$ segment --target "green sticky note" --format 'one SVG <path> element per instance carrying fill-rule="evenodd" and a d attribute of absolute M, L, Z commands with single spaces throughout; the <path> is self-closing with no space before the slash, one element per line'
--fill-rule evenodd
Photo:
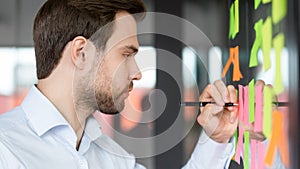
<path fill-rule="evenodd" d="M 235 145 L 235 152 L 236 150 L 238 146 L 237 147 L 238 141 L 238 129 L 237 129 L 234 134 L 235 142 L 236 147 Z"/>
<path fill-rule="evenodd" d="M 255 86 L 254 88 L 255 84 L 254 79 L 253 79 L 249 82 L 248 87 L 249 85 L 249 114 L 250 112 L 249 116 L 250 120 L 249 118 L 250 123 L 253 123 L 255 119 Z"/>
<path fill-rule="evenodd" d="M 264 4 L 269 3 L 273 0 L 262 0 L 263 5 Z"/>
<path fill-rule="evenodd" d="M 274 39 L 273 41 L 273 45 L 275 49 L 276 61 L 275 79 L 274 87 L 274 91 L 276 95 L 279 94 L 284 91 L 283 80 L 282 82 L 281 67 L 281 56 L 282 50 L 284 46 L 284 35 L 283 33 L 279 33 Z"/>
<path fill-rule="evenodd" d="M 270 57 L 270 53 L 272 45 L 272 24 L 271 17 L 268 17 L 262 26 L 262 44 L 263 60 L 264 70 L 266 71 L 270 68 L 271 64 Z"/>
<path fill-rule="evenodd" d="M 254 28 L 256 33 L 256 37 L 252 47 L 251 50 L 250 56 L 249 67 L 256 67 L 258 64 L 258 51 L 261 46 L 262 42 L 262 35 L 261 30 L 262 32 L 263 19 L 261 19 L 255 23 Z"/>
<path fill-rule="evenodd" d="M 235 0 L 233 4 L 231 4 L 230 8 L 230 12 L 229 17 L 230 15 L 229 22 L 230 22 L 229 25 L 229 37 L 230 39 L 234 39 L 239 31 L 239 0 Z"/>
<path fill-rule="evenodd" d="M 261 0 L 254 0 L 254 9 L 256 10 L 259 6 L 261 4 Z"/>
<path fill-rule="evenodd" d="M 234 7 L 233 3 L 230 7 L 230 12 L 229 17 L 230 15 L 229 22 L 230 22 L 229 25 L 229 38 L 232 39 L 234 31 Z"/>
<path fill-rule="evenodd" d="M 280 21 L 286 16 L 287 12 L 287 0 L 273 0 L 272 5 L 272 15 L 273 23 L 276 24 Z"/>
<path fill-rule="evenodd" d="M 263 133 L 266 137 L 266 138 L 270 139 L 271 135 L 272 127 L 272 104 L 273 92 L 272 88 L 268 87 L 269 86 L 264 86 L 263 95 L 264 93 L 263 100 Z"/>
<path fill-rule="evenodd" d="M 249 161 L 249 145 L 250 143 L 249 132 L 244 132 L 244 169 L 248 169 L 250 168 Z"/>
<path fill-rule="evenodd" d="M 235 0 L 234 4 L 235 8 L 234 7 L 235 19 L 235 30 L 234 28 L 235 32 L 235 37 L 236 35 L 239 31 L 239 0 Z"/>

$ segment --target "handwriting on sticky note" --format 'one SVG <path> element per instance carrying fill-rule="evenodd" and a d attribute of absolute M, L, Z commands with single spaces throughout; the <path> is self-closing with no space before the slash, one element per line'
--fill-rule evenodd
<path fill-rule="evenodd" d="M 287 12 L 287 0 L 273 0 L 272 5 L 272 15 L 273 23 L 276 24 L 277 24 L 286 16 Z"/>
<path fill-rule="evenodd" d="M 275 94 L 279 94 L 284 91 L 283 80 L 282 82 L 281 67 L 281 56 L 282 50 L 284 46 L 284 35 L 282 32 L 275 37 L 273 41 L 273 45 L 275 49 L 276 61 L 275 77 L 274 90 Z"/>
<path fill-rule="evenodd" d="M 267 18 L 262 26 L 262 44 L 263 60 L 264 70 L 267 71 L 271 66 L 270 53 L 272 45 L 272 26 L 271 17 L 267 17 Z"/>
<path fill-rule="evenodd" d="M 254 28 L 256 35 L 256 37 L 251 49 L 249 65 L 249 67 L 256 67 L 258 64 L 258 51 L 260 47 L 261 49 L 262 39 L 262 35 L 261 31 L 262 31 L 263 20 L 261 18 L 260 20 L 256 22 Z"/>
<path fill-rule="evenodd" d="M 226 77 L 225 76 L 231 64 L 233 64 L 233 81 L 238 81 L 243 77 L 240 71 L 239 58 L 239 47 L 237 46 L 233 48 L 230 48 L 229 58 L 222 72 L 222 77 Z"/>

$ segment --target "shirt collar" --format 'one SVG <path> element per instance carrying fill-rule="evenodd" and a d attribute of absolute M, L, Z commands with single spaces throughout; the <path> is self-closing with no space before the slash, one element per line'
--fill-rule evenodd
<path fill-rule="evenodd" d="M 101 127 L 100 125 L 93 115 L 91 115 L 87 120 L 85 128 L 85 133 L 83 133 L 87 136 L 93 141 L 100 137 L 102 134 Z"/>
<path fill-rule="evenodd" d="M 26 115 L 29 120 L 34 131 L 40 136 L 41 136 L 51 129 L 57 126 L 65 125 L 69 125 L 68 123 L 63 117 L 60 113 L 55 107 L 39 90 L 36 86 L 33 86 L 28 93 L 21 105 Z"/>

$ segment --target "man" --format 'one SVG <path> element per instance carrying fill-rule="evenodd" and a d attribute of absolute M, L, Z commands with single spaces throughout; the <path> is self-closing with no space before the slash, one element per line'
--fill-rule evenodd
<path fill-rule="evenodd" d="M 63 168 L 89 168 L 122 169 L 145 168 L 141 165 L 136 163 L 135 158 L 124 150 L 111 139 L 101 133 L 101 128 L 92 115 L 96 111 L 108 114 L 114 114 L 120 112 L 124 107 L 124 101 L 128 96 L 133 86 L 133 81 L 141 79 L 141 73 L 135 62 L 134 56 L 138 50 L 136 22 L 144 16 L 136 13 L 145 13 L 144 4 L 139 0 L 48 0 L 41 8 L 35 18 L 33 32 L 37 71 L 38 83 L 33 86 L 20 106 L 0 116 L 0 169 L 27 169 Z M 208 105 L 201 109 L 201 113 L 197 120 L 203 126 L 204 130 L 190 159 L 183 168 L 227 168 L 234 149 L 231 138 L 237 127 L 236 108 L 232 107 L 224 108 L 223 105 L 228 102 L 237 102 L 234 86 L 225 86 L 222 81 L 218 81 L 213 84 L 207 86 L 200 97 L 200 101 L 213 101 L 217 103 Z"/>

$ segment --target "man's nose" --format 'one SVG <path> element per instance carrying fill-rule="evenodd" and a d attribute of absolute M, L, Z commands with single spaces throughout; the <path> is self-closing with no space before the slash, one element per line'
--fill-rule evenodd
<path fill-rule="evenodd" d="M 135 60 L 132 65 L 131 74 L 130 75 L 130 79 L 135 80 L 140 80 L 142 77 L 141 71 L 140 70 Z"/>

